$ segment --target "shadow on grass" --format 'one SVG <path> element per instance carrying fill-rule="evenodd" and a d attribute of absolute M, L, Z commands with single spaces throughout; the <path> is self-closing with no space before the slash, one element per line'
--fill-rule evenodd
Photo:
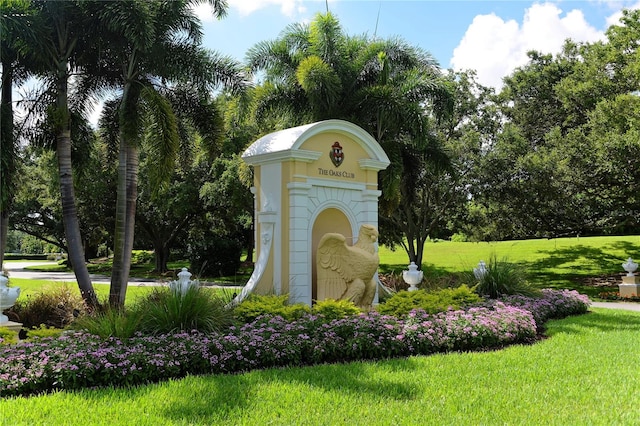
<path fill-rule="evenodd" d="M 588 285 L 587 279 L 617 275 L 622 275 L 622 269 L 621 265 L 627 257 L 640 258 L 640 246 L 626 241 L 618 241 L 602 247 L 593 247 L 582 245 L 578 245 L 550 250 L 538 251 L 546 257 L 529 262 L 519 262 L 528 270 L 530 277 L 530 281 L 540 288 L 573 289 L 592 298 L 596 298 L 602 291 L 617 291 L 617 287 L 607 287 Z M 619 252 L 624 252 L 626 257 L 621 257 Z"/>
<path fill-rule="evenodd" d="M 202 424 L 219 419 L 228 419 L 249 408 L 255 401 L 255 396 L 263 386 L 280 383 L 299 388 L 301 393 L 306 393 L 305 389 L 321 389 L 328 392 L 344 395 L 355 395 L 370 394 L 381 398 L 408 401 L 415 399 L 420 396 L 416 387 L 376 375 L 372 374 L 374 368 L 382 368 L 386 371 L 398 371 L 409 372 L 415 367 L 406 359 L 380 361 L 374 365 L 355 362 L 347 365 L 338 364 L 288 369 L 272 369 L 257 371 L 244 375 L 230 375 L 206 376 L 184 379 L 171 385 L 170 401 L 165 401 L 162 414 L 168 421 L 185 422 L 189 424 Z M 149 399 L 148 392 L 153 392 L 154 386 L 133 389 L 128 396 L 133 404 L 137 399 Z M 291 403 L 292 396 L 281 394 L 268 394 L 263 397 L 269 403 L 277 403 L 279 399 L 284 406 Z M 101 395 L 92 393 L 99 402 Z M 168 393 L 162 391 L 162 396 L 166 398 Z"/>
<path fill-rule="evenodd" d="M 640 247 L 632 243 L 624 241 L 619 241 L 600 248 L 581 245 L 577 245 L 570 247 L 566 247 L 552 250 L 540 251 L 538 252 L 548 255 L 544 258 L 530 262 L 523 262 L 530 270 L 541 271 L 552 269 L 581 270 L 576 264 L 588 265 L 593 269 L 599 270 L 602 274 L 621 273 L 622 269 L 621 265 L 626 258 L 621 258 L 618 252 L 623 251 L 629 257 L 636 258 L 640 257 Z"/>
<path fill-rule="evenodd" d="M 547 335 L 551 337 L 556 334 L 560 333 L 579 334 L 583 333 L 585 329 L 596 329 L 603 332 L 625 332 L 640 333 L 640 314 L 636 312 L 601 308 L 602 310 L 593 310 L 586 314 L 553 321 L 548 324 Z"/>

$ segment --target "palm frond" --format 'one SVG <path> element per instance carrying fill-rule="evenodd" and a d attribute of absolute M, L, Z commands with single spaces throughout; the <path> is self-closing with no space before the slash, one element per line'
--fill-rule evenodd
<path fill-rule="evenodd" d="M 170 177 L 174 167 L 179 145 L 178 130 L 175 115 L 168 100 L 151 87 L 147 86 L 141 92 L 141 97 L 143 101 L 145 110 L 146 131 L 144 136 L 144 140 L 147 154 L 154 167 L 150 168 L 149 179 L 156 192 Z"/>

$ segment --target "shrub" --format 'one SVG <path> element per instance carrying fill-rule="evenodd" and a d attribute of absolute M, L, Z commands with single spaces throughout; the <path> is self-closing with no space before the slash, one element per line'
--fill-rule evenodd
<path fill-rule="evenodd" d="M 453 242 L 465 242 L 469 241 L 469 239 L 467 235 L 463 233 L 454 233 L 453 235 L 452 233 L 450 240 Z"/>
<path fill-rule="evenodd" d="M 142 318 L 142 311 L 133 309 L 128 311 L 124 309 L 118 309 L 112 308 L 107 305 L 102 311 L 97 311 L 89 315 L 84 316 L 73 323 L 71 327 L 77 330 L 84 330 L 92 334 L 97 335 L 103 338 L 113 337 L 124 338 L 132 337 L 140 329 L 140 325 Z"/>
<path fill-rule="evenodd" d="M 420 309 L 432 314 L 445 311 L 449 309 L 459 309 L 466 306 L 480 302 L 482 300 L 472 289 L 465 285 L 455 288 L 447 288 L 438 290 L 434 292 L 428 292 L 424 290 L 419 290 L 411 292 L 407 291 L 402 291 L 397 293 L 384 303 L 378 306 L 377 310 L 381 313 L 400 317 L 406 315 L 411 311 L 415 309 Z"/>
<path fill-rule="evenodd" d="M 9 311 L 13 313 L 25 328 L 36 328 L 42 325 L 60 329 L 64 328 L 85 312 L 85 306 L 81 296 L 75 291 L 65 284 L 48 288 L 34 295 L 30 295 L 25 299 L 18 299 L 15 304 Z"/>
<path fill-rule="evenodd" d="M 5 327 L 0 327 L 0 345 L 7 345 L 14 344 L 18 342 L 18 333 Z"/>
<path fill-rule="evenodd" d="M 233 313 L 226 308 L 228 300 L 205 288 L 196 286 L 188 288 L 187 292 L 174 291 L 168 288 L 158 288 L 142 300 L 136 308 L 141 318 L 140 323 L 140 332 L 156 334 L 196 330 L 203 332 L 221 331 L 233 323 Z"/>
<path fill-rule="evenodd" d="M 360 309 L 351 302 L 346 300 L 340 300 L 326 299 L 318 302 L 313 306 L 312 311 L 315 314 L 323 316 L 326 320 L 339 319 L 351 316 L 357 315 L 361 312 Z"/>
<path fill-rule="evenodd" d="M 476 287 L 476 291 L 479 295 L 495 299 L 501 296 L 510 295 L 520 295 L 533 297 L 539 295 L 539 291 L 530 284 L 526 278 L 526 273 L 521 266 L 507 261 L 503 259 L 499 261 L 495 255 L 492 255 L 486 269 L 486 273 L 478 279 L 471 273 L 467 274 L 467 278 L 469 282 L 479 281 Z"/>
<path fill-rule="evenodd" d="M 131 263 L 134 265 L 144 265 L 150 263 L 154 258 L 153 252 L 145 250 L 133 250 L 132 252 Z"/>
<path fill-rule="evenodd" d="M 289 296 L 287 294 L 279 296 L 273 295 L 258 295 L 252 294 L 234 309 L 234 315 L 241 323 L 249 323 L 261 316 L 279 316 L 287 320 L 293 320 L 299 318 L 304 314 L 309 312 L 310 308 L 304 304 L 297 304 L 289 305 L 288 300 Z"/>
<path fill-rule="evenodd" d="M 240 267 L 240 260 L 242 252 L 242 246 L 239 241 L 232 239 L 225 239 L 215 236 L 208 236 L 200 241 L 196 240 L 189 248 L 190 269 L 197 272 L 201 276 L 210 276 L 214 277 L 234 275 Z"/>
<path fill-rule="evenodd" d="M 485 306 L 492 306 L 496 303 L 502 303 L 528 310 L 532 313 L 537 325 L 538 331 L 542 331 L 544 324 L 551 319 L 560 319 L 569 316 L 583 314 L 587 312 L 591 302 L 588 297 L 573 290 L 564 290 L 560 291 L 551 289 L 543 289 L 537 297 L 531 297 L 519 295 L 514 295 L 502 297 L 498 301 L 490 300 L 486 302 Z"/>
<path fill-rule="evenodd" d="M 41 325 L 40 327 L 32 329 L 27 330 L 26 335 L 26 339 L 31 340 L 41 338 L 49 338 L 53 337 L 56 338 L 60 336 L 64 330 L 56 328 L 48 327 Z"/>

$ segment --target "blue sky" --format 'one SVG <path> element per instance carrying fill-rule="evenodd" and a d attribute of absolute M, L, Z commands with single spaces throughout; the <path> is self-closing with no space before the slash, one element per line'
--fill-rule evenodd
<path fill-rule="evenodd" d="M 475 69 L 482 84 L 500 88 L 502 78 L 527 61 L 526 52 L 533 49 L 548 53 L 558 53 L 565 39 L 592 42 L 603 38 L 607 27 L 616 22 L 623 7 L 640 8 L 640 0 L 622 1 L 599 1 L 595 0 L 539 2 L 525 1 L 459 1 L 329 0 L 328 9 L 337 16 L 347 34 L 372 34 L 385 38 L 397 36 L 430 52 L 443 68 Z M 242 61 L 247 50 L 257 42 L 276 38 L 287 25 L 296 22 L 309 22 L 317 12 L 326 12 L 326 1 L 276 0 L 229 0 L 228 16 L 221 20 L 213 20 L 205 7 L 200 7 L 197 12 L 204 22 L 205 46 Z"/>

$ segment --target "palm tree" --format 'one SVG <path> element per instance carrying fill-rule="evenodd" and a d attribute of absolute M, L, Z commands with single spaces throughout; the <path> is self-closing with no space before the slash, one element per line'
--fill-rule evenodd
<path fill-rule="evenodd" d="M 351 121 L 369 132 L 381 145 L 391 160 L 390 167 L 379 175 L 382 192 L 380 215 L 389 215 L 398 209 L 404 195 L 400 190 L 403 175 L 413 166 L 416 158 L 446 167 L 449 159 L 432 134 L 430 119 L 445 116 L 452 107 L 451 95 L 435 61 L 430 54 L 397 38 L 382 40 L 365 36 L 350 37 L 344 34 L 337 19 L 330 13 L 317 15 L 309 25 L 294 24 L 286 28 L 277 40 L 257 43 L 247 54 L 248 66 L 253 72 L 264 71 L 265 80 L 257 99 L 256 113 L 259 117 L 274 114 L 284 117 L 286 125 L 299 125 L 307 122 L 335 118 Z M 408 255 L 415 258 L 415 252 Z"/>
<path fill-rule="evenodd" d="M 2 68 L 2 74 L 0 100 L 0 233 L 0 270 L 2 267 L 7 239 L 10 209 L 14 196 L 17 175 L 16 171 L 18 158 L 18 151 L 14 133 L 14 121 L 12 91 L 14 84 L 20 84 L 26 75 L 26 70 L 20 66 L 19 57 L 19 40 L 17 36 L 19 32 L 28 30 L 28 26 L 25 19 L 29 11 L 28 5 L 24 2 L 1 0 L 0 5 L 0 26 L 3 30 L 3 36 L 0 45 L 0 60 Z"/>
<path fill-rule="evenodd" d="M 178 127 L 174 111 L 160 88 L 170 89 L 175 84 L 189 84 L 206 93 L 212 85 L 221 83 L 234 89 L 240 89 L 244 84 L 244 79 L 239 67 L 227 58 L 216 55 L 201 48 L 202 28 L 191 8 L 197 1 L 186 0 L 168 1 L 139 1 L 107 2 L 97 11 L 104 29 L 111 33 L 109 50 L 103 53 L 101 61 L 109 64 L 101 71 L 103 79 L 111 84 L 117 83 L 121 89 L 118 126 L 119 131 L 118 184 L 116 208 L 116 224 L 114 238 L 114 257 L 109 302 L 114 306 L 123 306 L 125 298 L 133 247 L 139 161 L 138 150 L 144 135 L 150 151 L 157 153 L 156 158 L 160 161 L 154 170 L 154 180 L 161 181 L 170 175 L 179 144 Z M 226 2 L 222 0 L 208 0 L 216 16 L 225 16 Z M 145 126 L 149 131 L 143 133 Z"/>
<path fill-rule="evenodd" d="M 74 1 L 54 2 L 38 0 L 22 3 L 26 10 L 20 17 L 24 25 L 20 28 L 16 26 L 4 27 L 14 32 L 6 40 L 20 40 L 21 52 L 23 64 L 30 63 L 29 71 L 52 83 L 55 98 L 50 110 L 55 135 L 63 216 L 63 222 L 70 261 L 72 266 L 83 298 L 89 307 L 97 306 L 98 302 L 84 259 L 84 253 L 76 209 L 71 162 L 72 141 L 71 136 L 71 118 L 68 83 L 71 71 L 80 68 L 83 59 L 81 53 L 91 51 L 92 43 L 88 36 L 91 32 L 90 16 L 84 13 L 83 3 Z M 3 78 L 11 75 L 11 67 L 6 68 L 3 61 Z M 19 4 L 12 1 L 13 6 Z"/>

